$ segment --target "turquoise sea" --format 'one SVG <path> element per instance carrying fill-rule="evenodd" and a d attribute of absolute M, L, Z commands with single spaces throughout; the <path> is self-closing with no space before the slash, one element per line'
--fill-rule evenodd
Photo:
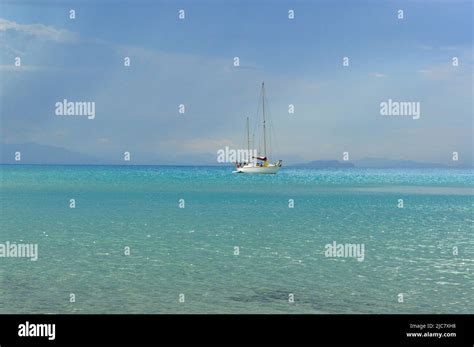
<path fill-rule="evenodd" d="M 0 243 L 38 243 L 40 257 L 36 262 L 23 258 L 0 258 L 0 313 L 474 313 L 474 262 L 473 197 L 474 175 L 471 170 L 382 170 L 366 169 L 330 170 L 284 169 L 277 175 L 232 175 L 232 167 L 96 166 L 76 166 L 2 165 L 1 169 L 0 228 Z M 325 257 L 325 244 L 342 243 L 364 244 L 364 261 L 348 257 Z M 76 199 L 76 208 L 70 208 L 70 199 Z M 70 293 L 75 293 L 76 302 L 70 303 Z M 184 294 L 185 302 L 179 302 L 179 294 Z M 294 208 L 289 208 L 289 199 L 294 200 Z M 180 208 L 180 199 L 184 199 L 185 208 Z M 398 208 L 399 199 L 403 199 L 403 208 Z M 130 247 L 130 255 L 125 255 L 125 247 Z M 294 302 L 289 302 L 289 294 L 294 295 Z"/>

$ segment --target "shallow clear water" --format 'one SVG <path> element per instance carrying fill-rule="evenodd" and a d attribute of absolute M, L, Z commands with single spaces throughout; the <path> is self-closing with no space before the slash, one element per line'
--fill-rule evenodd
<path fill-rule="evenodd" d="M 35 166 L 1 165 L 0 242 L 39 243 L 39 258 L 36 262 L 19 258 L 0 258 L 0 313 L 474 313 L 474 281 L 473 172 L 466 170 L 308 170 L 284 169 L 277 175 L 233 175 L 231 167 Z M 325 257 L 325 245 L 333 242 L 363 244 L 365 248 L 363 261 L 348 257 Z M 76 303 L 69 303 L 70 292 L 76 294 Z M 185 303 L 178 303 L 179 293 L 185 294 Z M 69 208 L 69 201 L 76 199 L 76 209 Z M 404 208 L 397 208 L 398 199 L 404 199 Z M 185 199 L 185 208 L 179 208 L 179 199 Z M 294 208 L 288 208 L 288 199 L 294 199 Z M 295 303 L 287 301 L 290 293 L 294 294 Z M 404 303 L 397 302 L 399 293 L 403 293 Z M 124 255 L 124 247 L 130 247 L 131 255 Z M 240 247 L 240 255 L 234 255 L 235 246 Z M 458 255 L 453 255 L 453 247 L 458 247 Z"/>

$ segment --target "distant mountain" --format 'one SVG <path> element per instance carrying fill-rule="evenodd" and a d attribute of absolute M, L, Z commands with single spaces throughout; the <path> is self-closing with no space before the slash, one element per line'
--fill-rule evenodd
<path fill-rule="evenodd" d="M 59 147 L 34 143 L 10 144 L 0 143 L 0 164 L 53 164 L 76 165 L 122 165 L 126 164 L 137 165 L 231 165 L 228 163 L 220 164 L 215 161 L 216 156 L 212 153 L 195 153 L 188 155 L 167 156 L 157 157 L 150 160 L 146 156 L 138 157 L 138 155 L 133 157 L 132 161 L 126 163 L 118 158 L 111 159 L 91 156 L 87 154 L 72 151 Z M 401 169 L 418 168 L 459 168 L 472 169 L 472 165 L 468 163 L 462 163 L 455 165 L 450 165 L 435 163 L 428 163 L 409 160 L 395 160 L 383 158 L 372 158 L 368 157 L 350 162 L 343 162 L 335 160 L 316 160 L 304 163 L 289 165 L 286 167 L 320 169 L 338 169 L 361 168 L 397 168 Z M 21 152 L 21 161 L 15 161 L 15 152 Z"/>
<path fill-rule="evenodd" d="M 229 165 L 228 163 L 224 164 L 220 164 L 216 162 L 216 155 L 211 153 L 201 153 L 186 155 L 168 155 L 153 158 L 150 154 L 141 155 L 141 153 L 132 153 L 132 160 L 128 162 L 120 160 L 121 153 L 117 153 L 117 158 L 112 158 L 96 157 L 86 154 L 68 150 L 60 147 L 39 144 L 31 143 L 11 144 L 0 143 L 0 164 L 41 164 L 86 165 L 90 164 L 93 165 L 206 165 Z M 15 152 L 21 152 L 21 161 L 15 161 Z"/>
<path fill-rule="evenodd" d="M 307 163 L 303 163 L 291 165 L 291 167 L 304 168 L 322 169 L 329 168 L 350 168 L 354 167 L 354 164 L 349 162 L 342 162 L 335 160 L 316 160 Z"/>
<path fill-rule="evenodd" d="M 410 160 L 395 160 L 383 158 L 374 158 L 369 157 L 353 161 L 356 167 L 361 168 L 449 168 L 455 166 L 449 166 L 444 164 L 434 163 L 419 162 Z"/>
<path fill-rule="evenodd" d="M 384 168 L 413 169 L 443 168 L 473 168 L 467 163 L 462 163 L 454 165 L 450 165 L 435 163 L 430 163 L 407 160 L 395 160 L 383 158 L 372 158 L 369 157 L 349 162 L 342 162 L 335 160 L 316 160 L 305 163 L 301 163 L 289 166 L 297 168 L 312 168 L 316 169 L 333 168 Z"/>
<path fill-rule="evenodd" d="M 0 144 L 0 163 L 3 164 L 99 164 L 103 161 L 88 155 L 71 151 L 58 147 L 33 143 L 25 143 L 21 144 Z M 21 152 L 21 160 L 16 162 L 15 158 L 15 152 Z"/>

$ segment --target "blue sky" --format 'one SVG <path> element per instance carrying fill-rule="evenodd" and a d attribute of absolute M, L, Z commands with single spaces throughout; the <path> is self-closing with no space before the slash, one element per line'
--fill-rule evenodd
<path fill-rule="evenodd" d="M 102 158 L 118 159 L 124 151 L 130 151 L 136 161 L 190 163 L 215 159 L 217 150 L 226 146 L 238 148 L 244 146 L 245 116 L 255 117 L 261 81 L 266 81 L 270 113 L 276 136 L 275 155 L 287 162 L 321 159 L 341 159 L 343 151 L 348 151 L 353 159 L 370 156 L 449 163 L 453 151 L 459 151 L 461 162 L 472 159 L 472 75 L 473 71 L 472 28 L 473 10 L 471 1 L 346 1 L 2 1 L 0 14 L 1 134 L 3 143 L 31 142 L 56 146 Z M 421 102 L 421 117 L 418 121 L 407 117 L 384 117 L 379 114 L 380 102 L 388 99 Z M 65 98 L 72 101 L 95 101 L 97 114 L 94 120 L 77 117 L 66 118 L 55 115 L 54 104 Z M 186 20 L 178 20 L 178 9 L 186 10 Z M 16 56 L 22 59 L 22 68 L 12 67 Z M 184 115 L 177 114 L 180 102 L 188 108 Z M 288 9 L 295 9 L 295 20 L 287 20 Z M 404 9 L 405 20 L 397 20 L 397 9 Z M 131 67 L 123 67 L 124 56 L 131 57 Z M 343 56 L 350 57 L 350 67 L 342 67 Z M 289 103 L 296 105 L 294 116 L 287 113 Z M 241 67 L 232 66 L 234 56 L 239 56 Z M 71 7 L 76 11 L 76 20 L 68 19 Z M 459 57 L 460 66 L 452 67 L 452 57 Z"/>

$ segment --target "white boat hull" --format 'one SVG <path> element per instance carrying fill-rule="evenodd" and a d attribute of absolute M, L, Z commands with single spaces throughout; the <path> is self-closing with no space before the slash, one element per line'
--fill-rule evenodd
<path fill-rule="evenodd" d="M 275 174 L 279 171 L 280 167 L 281 166 L 279 166 L 270 165 L 266 167 L 254 166 L 246 166 L 238 168 L 237 167 L 237 172 L 241 173 L 260 174 Z"/>

